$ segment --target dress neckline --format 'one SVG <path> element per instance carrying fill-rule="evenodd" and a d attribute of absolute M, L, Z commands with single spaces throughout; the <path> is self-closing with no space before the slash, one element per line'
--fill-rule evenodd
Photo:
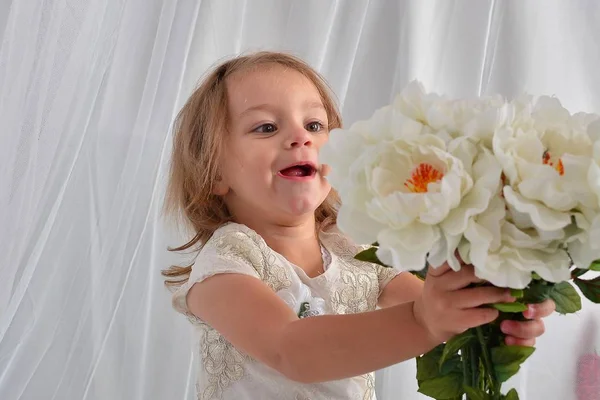
<path fill-rule="evenodd" d="M 314 277 L 310 277 L 305 270 L 289 260 L 283 255 L 270 247 L 261 235 L 260 235 L 254 230 L 246 225 L 234 222 L 229 222 L 221 227 L 229 226 L 234 227 L 245 233 L 253 239 L 263 245 L 272 253 L 276 256 L 284 260 L 294 268 L 299 275 L 310 281 L 314 281 L 319 280 L 329 275 L 333 265 L 334 254 L 325 242 L 330 232 L 320 231 L 318 237 L 323 263 L 323 272 Z"/>

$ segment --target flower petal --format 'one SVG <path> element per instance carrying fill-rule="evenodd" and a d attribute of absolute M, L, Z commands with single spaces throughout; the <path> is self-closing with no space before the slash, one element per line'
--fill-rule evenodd
<path fill-rule="evenodd" d="M 347 204 L 342 204 L 338 213 L 337 224 L 340 230 L 350 237 L 355 243 L 372 243 L 376 241 L 379 232 L 386 227 L 385 225 L 372 218 L 364 211 L 358 208 L 348 206 Z"/>
<path fill-rule="evenodd" d="M 585 231 L 579 235 L 577 240 L 571 241 L 568 245 L 568 250 L 573 262 L 578 268 L 587 269 L 593 261 L 600 259 L 600 214 L 597 214 L 593 219 Z"/>
<path fill-rule="evenodd" d="M 503 190 L 506 201 L 518 211 L 528 215 L 536 226 L 543 230 L 549 231 L 553 231 L 561 229 L 567 226 L 571 220 L 569 214 L 550 209 L 536 201 L 529 200 L 513 190 L 510 186 L 505 186 L 504 191 Z"/>
<path fill-rule="evenodd" d="M 432 267 L 437 268 L 447 262 L 452 269 L 456 271 L 461 270 L 461 265 L 455 254 L 457 248 L 462 239 L 462 235 L 455 235 L 443 234 L 440 240 L 436 241 L 431 249 L 427 258 L 427 261 Z"/>
<path fill-rule="evenodd" d="M 426 256 L 429 251 L 440 238 L 440 233 L 438 228 L 418 223 L 414 223 L 408 229 L 398 230 L 385 229 L 381 231 L 377 238 L 379 244 L 379 248 L 376 254 L 382 262 L 395 268 L 402 271 L 417 271 L 425 268 Z"/>

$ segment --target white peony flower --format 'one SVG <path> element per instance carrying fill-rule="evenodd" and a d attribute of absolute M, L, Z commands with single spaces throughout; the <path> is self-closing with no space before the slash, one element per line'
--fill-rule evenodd
<path fill-rule="evenodd" d="M 486 209 L 490 200 L 499 190 L 501 169 L 491 153 L 462 138 L 451 141 L 448 146 L 437 136 L 430 134 L 422 134 L 409 140 L 400 139 L 378 142 L 368 146 L 369 138 L 341 140 L 356 135 L 342 130 L 332 131 L 330 142 L 321 154 L 321 159 L 333 167 L 329 180 L 342 196 L 342 205 L 338 217 L 339 228 L 358 243 L 379 242 L 378 258 L 385 263 L 402 270 L 419 270 L 424 267 L 427 255 L 429 263 L 436 267 L 448 260 L 454 269 L 459 269 L 460 265 L 456 259 L 454 253 L 470 218 Z"/>
<path fill-rule="evenodd" d="M 520 227 L 527 228 L 533 226 L 542 231 L 557 234 L 571 223 L 572 210 L 580 206 L 589 207 L 596 201 L 588 183 L 587 176 L 592 154 L 592 143 L 585 129 L 591 118 L 581 115 L 572 116 L 555 98 L 541 97 L 534 105 L 528 108 L 522 99 L 514 103 L 513 121 L 496 131 L 493 140 L 493 151 L 502 165 L 507 185 L 504 189 L 504 195 L 516 223 Z"/>

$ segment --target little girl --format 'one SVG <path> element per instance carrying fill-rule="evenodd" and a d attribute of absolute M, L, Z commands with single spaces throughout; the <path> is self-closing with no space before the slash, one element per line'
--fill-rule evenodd
<path fill-rule="evenodd" d="M 325 178 L 327 168 L 318 161 L 319 148 L 328 140 L 328 131 L 341 126 L 341 118 L 321 76 L 302 61 L 287 54 L 262 52 L 226 61 L 206 77 L 187 102 L 176 119 L 172 164 L 166 204 L 170 211 L 183 216 L 196 235 L 178 250 L 201 247 L 192 267 L 172 267 L 163 273 L 174 288 L 174 308 L 187 316 L 195 328 L 200 361 L 197 382 L 198 399 L 304 399 L 375 399 L 373 371 L 419 356 L 464 330 L 492 321 L 499 315 L 495 309 L 480 307 L 488 303 L 514 301 L 506 290 L 488 287 L 466 288 L 477 280 L 470 265 L 455 273 L 446 266 L 430 271 L 424 283 L 411 275 L 356 260 L 352 257 L 364 247 L 352 242 L 335 228 L 339 200 Z M 502 327 L 509 344 L 532 345 L 545 328 L 540 318 L 553 313 L 554 302 L 546 302 L 526 310 L 527 322 L 506 322 Z"/>

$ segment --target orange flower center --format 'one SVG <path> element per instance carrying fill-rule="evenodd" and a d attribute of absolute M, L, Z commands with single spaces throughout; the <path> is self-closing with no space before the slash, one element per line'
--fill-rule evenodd
<path fill-rule="evenodd" d="M 550 152 L 546 150 L 543 154 L 542 158 L 543 164 L 551 166 L 558 172 L 560 176 L 563 176 L 565 171 L 564 170 L 564 166 L 561 159 L 559 158 L 555 166 L 552 160 L 552 156 Z"/>
<path fill-rule="evenodd" d="M 411 174 L 411 178 L 407 180 L 404 184 L 411 192 L 416 193 L 425 193 L 428 191 L 428 187 L 429 183 L 437 182 L 441 180 L 444 176 L 442 172 L 433 167 L 431 164 L 421 163 L 415 168 Z"/>

